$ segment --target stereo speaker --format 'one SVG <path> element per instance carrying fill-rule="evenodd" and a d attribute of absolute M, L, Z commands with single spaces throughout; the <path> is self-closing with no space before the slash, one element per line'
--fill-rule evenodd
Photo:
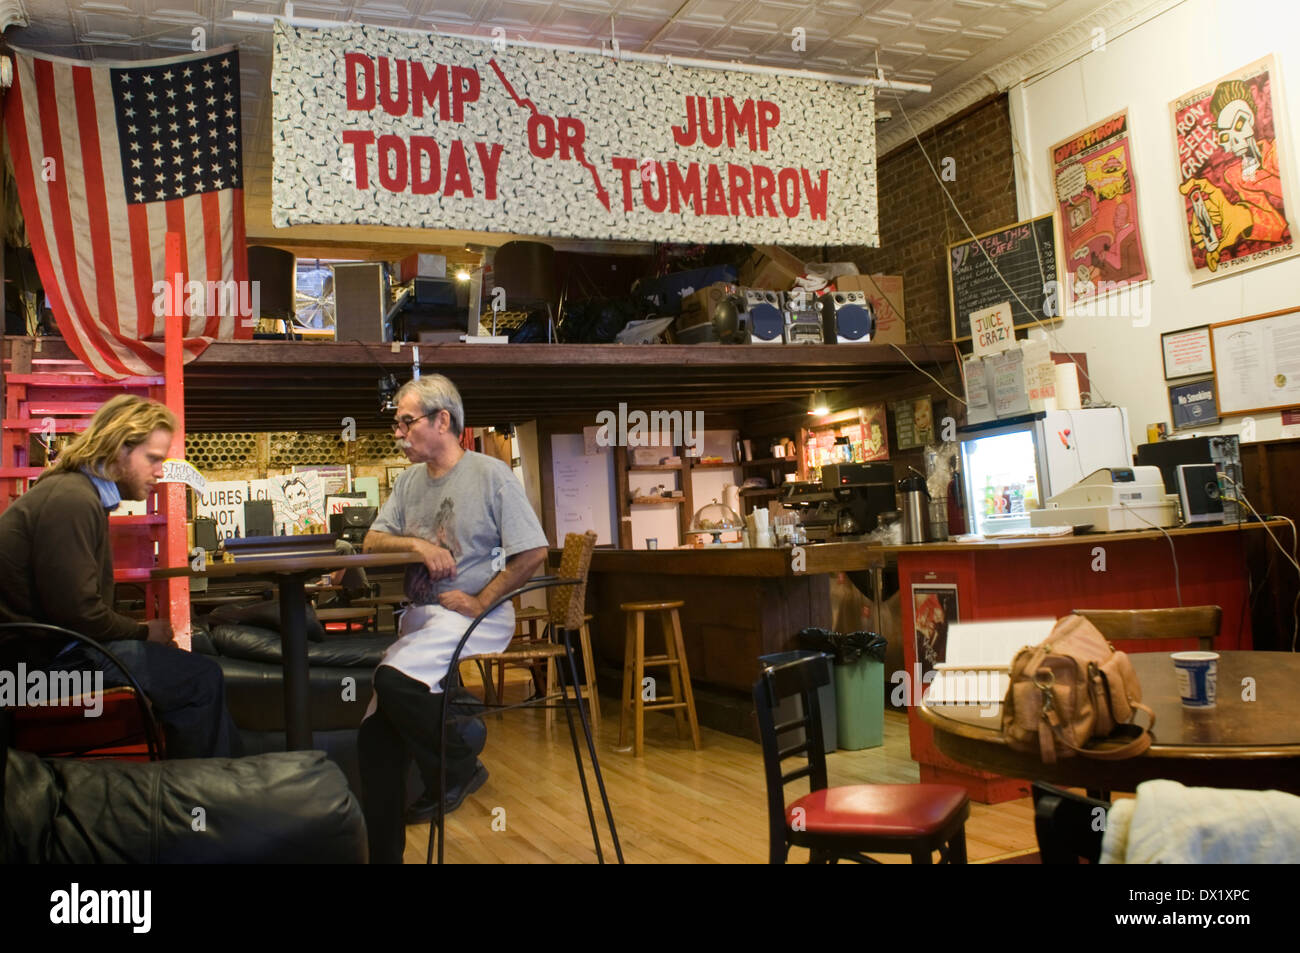
<path fill-rule="evenodd" d="M 781 295 L 777 292 L 747 289 L 745 293 L 745 308 L 748 319 L 749 337 L 750 342 L 756 344 L 784 344 L 785 324 L 785 316 L 782 307 Z"/>
<path fill-rule="evenodd" d="M 386 313 L 384 267 L 381 262 L 334 264 L 334 278 L 336 321 L 336 341 L 380 342 L 387 339 L 384 318 Z"/>
<path fill-rule="evenodd" d="M 1218 478 L 1217 468 L 1212 464 L 1184 464 L 1177 467 L 1180 502 L 1182 506 L 1184 522 L 1189 525 L 1195 524 L 1222 523 L 1224 519 L 1224 510 Z"/>

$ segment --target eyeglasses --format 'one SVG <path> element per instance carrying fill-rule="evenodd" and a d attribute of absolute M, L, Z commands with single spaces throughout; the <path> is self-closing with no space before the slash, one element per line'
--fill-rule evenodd
<path fill-rule="evenodd" d="M 396 420 L 391 426 L 394 433 L 409 432 L 410 428 L 419 420 L 432 417 L 441 411 L 436 411 L 431 413 L 422 415 L 416 417 L 404 416 Z"/>

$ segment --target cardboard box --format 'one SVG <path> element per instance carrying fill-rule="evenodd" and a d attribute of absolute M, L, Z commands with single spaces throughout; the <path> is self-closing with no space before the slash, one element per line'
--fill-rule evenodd
<path fill-rule="evenodd" d="M 837 277 L 835 284 L 836 290 L 864 292 L 872 306 L 877 322 L 877 329 L 871 343 L 906 345 L 903 281 L 902 276 L 880 275 L 858 275 Z"/>
<path fill-rule="evenodd" d="M 714 308 L 729 294 L 736 292 L 736 286 L 725 282 L 717 282 L 691 294 L 682 299 L 681 312 L 676 320 L 676 326 L 679 331 L 684 331 L 699 325 L 711 323 Z"/>
<path fill-rule="evenodd" d="M 418 253 L 407 256 L 398 263 L 398 284 L 404 284 L 416 277 L 446 278 L 446 256 L 429 253 Z"/>
<path fill-rule="evenodd" d="M 771 245 L 760 245 L 740 269 L 740 285 L 761 290 L 786 291 L 793 287 L 796 279 L 807 273 L 804 264 L 800 259 L 777 246 Z"/>

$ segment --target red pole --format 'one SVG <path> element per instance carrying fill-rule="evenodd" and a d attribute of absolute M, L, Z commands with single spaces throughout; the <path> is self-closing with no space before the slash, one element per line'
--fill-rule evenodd
<path fill-rule="evenodd" d="M 163 401 L 175 414 L 178 425 L 169 456 L 178 459 L 185 459 L 185 437 L 183 359 L 185 281 L 181 256 L 181 235 L 170 231 L 165 238 L 165 277 L 169 285 L 165 323 L 165 347 Z M 188 545 L 186 527 L 186 484 L 169 483 L 164 485 L 160 501 L 166 520 L 160 539 L 159 564 L 170 568 L 184 566 L 188 561 Z M 189 577 L 175 577 L 165 581 L 170 617 L 178 646 L 188 650 L 191 646 Z"/>

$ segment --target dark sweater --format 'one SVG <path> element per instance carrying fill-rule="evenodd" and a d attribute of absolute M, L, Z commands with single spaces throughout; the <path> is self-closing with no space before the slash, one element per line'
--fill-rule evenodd
<path fill-rule="evenodd" d="M 91 479 L 78 472 L 58 472 L 43 477 L 0 515 L 0 622 L 31 621 L 63 626 L 100 642 L 146 639 L 148 627 L 111 609 L 114 584 L 107 512 Z"/>

